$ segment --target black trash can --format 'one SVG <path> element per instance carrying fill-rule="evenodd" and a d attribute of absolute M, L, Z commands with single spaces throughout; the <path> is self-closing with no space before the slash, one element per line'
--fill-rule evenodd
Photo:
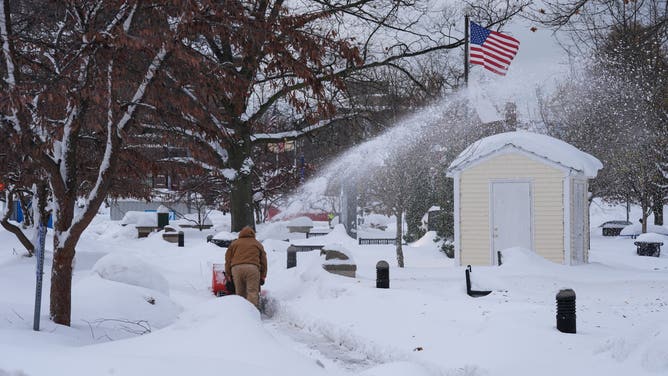
<path fill-rule="evenodd" d="M 633 244 L 637 246 L 637 254 L 642 256 L 646 256 L 659 257 L 660 255 L 660 247 L 664 243 L 660 242 L 637 241 Z"/>

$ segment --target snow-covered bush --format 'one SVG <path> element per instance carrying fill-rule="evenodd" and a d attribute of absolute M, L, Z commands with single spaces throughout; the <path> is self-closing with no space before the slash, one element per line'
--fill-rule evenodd
<path fill-rule="evenodd" d="M 169 295 L 169 283 L 162 274 L 153 267 L 135 256 L 124 254 L 113 253 L 105 256 L 96 262 L 92 269 L 92 271 L 98 274 L 101 278 L 105 279 L 158 291 L 165 295 Z"/>

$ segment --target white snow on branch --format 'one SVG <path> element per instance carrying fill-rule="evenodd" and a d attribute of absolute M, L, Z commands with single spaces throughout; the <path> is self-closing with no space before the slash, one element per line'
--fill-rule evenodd
<path fill-rule="evenodd" d="M 119 132 L 124 129 L 124 128 L 132 118 L 139 102 L 144 98 L 147 88 L 155 75 L 156 72 L 163 62 L 166 56 L 167 52 L 165 45 L 163 44 L 148 68 L 143 80 L 139 87 L 137 89 L 133 97 L 130 105 L 128 105 L 126 112 L 118 123 L 117 130 Z"/>
<path fill-rule="evenodd" d="M 7 76 L 5 80 L 9 85 L 9 89 L 12 90 L 16 87 L 15 68 L 11 54 L 9 40 L 9 36 L 8 27 L 6 23 L 8 9 L 6 9 L 3 1 L 0 1 L 0 37 L 2 40 L 2 49 L 4 57 L 6 67 L 7 71 Z"/>
<path fill-rule="evenodd" d="M 251 141 L 267 140 L 272 141 L 282 141 L 285 139 L 294 139 L 309 133 L 328 126 L 332 124 L 333 122 L 345 119 L 350 117 L 348 116 L 346 117 L 338 117 L 333 119 L 323 120 L 302 129 L 282 132 L 272 133 L 258 133 L 251 136 Z"/>
<path fill-rule="evenodd" d="M 241 174 L 246 175 L 250 175 L 254 166 L 254 164 L 253 160 L 249 157 L 247 157 L 243 162 L 240 172 Z"/>
<path fill-rule="evenodd" d="M 137 4 L 135 3 L 132 8 L 126 20 L 124 21 L 123 26 L 124 31 L 127 33 L 129 30 L 130 29 L 134 14 L 137 8 Z"/>
<path fill-rule="evenodd" d="M 230 168 L 226 168 L 221 171 L 223 175 L 226 179 L 230 181 L 233 181 L 237 178 L 238 174 L 236 170 Z"/>

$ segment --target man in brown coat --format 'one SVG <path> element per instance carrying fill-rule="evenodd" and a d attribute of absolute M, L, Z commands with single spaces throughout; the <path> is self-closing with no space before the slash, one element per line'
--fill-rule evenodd
<path fill-rule="evenodd" d="M 264 284 L 267 272 L 267 258 L 266 253 L 261 243 L 255 239 L 255 233 L 253 229 L 247 226 L 242 229 L 239 234 L 238 239 L 232 242 L 227 250 L 225 258 L 225 269 L 226 275 L 232 276 L 235 287 L 235 293 L 245 298 L 259 308 L 259 297 L 260 285 Z"/>

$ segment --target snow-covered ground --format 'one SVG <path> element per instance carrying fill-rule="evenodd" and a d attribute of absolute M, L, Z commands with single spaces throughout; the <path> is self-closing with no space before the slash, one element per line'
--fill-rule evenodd
<path fill-rule="evenodd" d="M 205 241 L 207 235 L 229 230 L 229 217 L 213 217 L 214 229 L 202 232 L 187 229 L 185 248 L 163 241 L 159 233 L 137 240 L 135 231 L 100 215 L 84 235 L 77 249 L 73 290 L 72 327 L 57 326 L 48 320 L 48 294 L 52 252 L 47 251 L 40 333 L 32 330 L 36 261 L 12 251 L 20 246 L 10 233 L 0 229 L 0 375 L 194 375 L 217 374 L 256 375 L 361 375 L 365 376 L 436 375 L 668 375 L 668 237 L 660 258 L 637 256 L 632 238 L 602 238 L 598 225 L 607 220 L 626 219 L 623 208 L 595 203 L 592 207 L 592 230 L 590 264 L 571 267 L 556 265 L 523 251 L 507 252 L 502 267 L 474 267 L 471 275 L 475 289 L 492 290 L 492 295 L 473 299 L 465 293 L 464 267 L 455 267 L 428 238 L 404 248 L 406 268 L 397 269 L 393 246 L 359 246 L 335 231 L 330 237 L 352 254 L 357 264 L 357 278 L 342 277 L 324 272 L 319 252 L 299 252 L 297 268 L 286 269 L 287 230 L 285 221 L 258 226 L 258 235 L 268 251 L 269 273 L 265 287 L 271 315 L 261 316 L 248 302 L 235 296 L 216 298 L 210 292 L 212 263 L 224 263 L 224 249 Z M 577 334 L 563 334 L 555 329 L 555 294 L 562 288 L 573 288 L 577 295 Z M 391 289 L 375 289 L 375 265 L 380 259 L 390 262 Z M 638 213 L 635 207 L 630 218 L 637 222 Z"/>

